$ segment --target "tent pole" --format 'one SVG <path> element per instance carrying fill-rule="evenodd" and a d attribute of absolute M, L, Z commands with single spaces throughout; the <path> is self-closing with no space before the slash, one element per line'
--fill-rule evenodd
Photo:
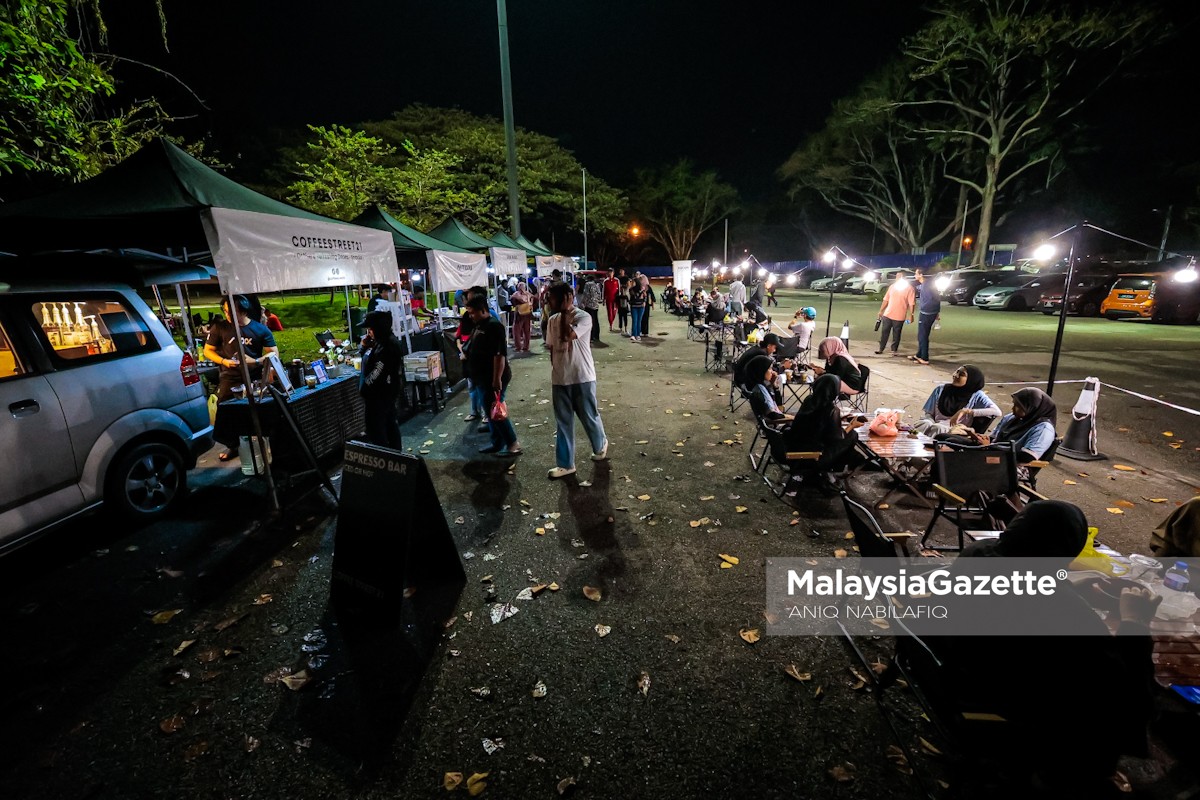
<path fill-rule="evenodd" d="M 226 293 L 225 298 L 231 312 L 231 321 L 234 327 L 239 356 L 239 366 L 243 378 L 246 397 L 253 427 L 259 448 L 263 446 L 264 438 L 259 414 L 248 367 L 239 318 L 239 310 L 236 306 L 233 295 Z M 279 512 L 281 509 L 276 486 L 273 479 L 270 462 L 263 449 L 263 474 L 268 485 L 268 491 L 274 512 Z M 253 445 L 251 451 L 251 460 L 253 465 Z"/>
<path fill-rule="evenodd" d="M 195 355 L 195 340 L 191 325 L 190 310 L 185 303 L 182 288 L 182 284 L 177 282 L 175 287 L 180 309 L 180 314 L 182 321 L 188 346 L 189 352 Z"/>
<path fill-rule="evenodd" d="M 346 341 L 354 339 L 354 332 L 352 324 L 349 289 L 349 285 L 344 285 L 346 305 L 347 333 Z"/>

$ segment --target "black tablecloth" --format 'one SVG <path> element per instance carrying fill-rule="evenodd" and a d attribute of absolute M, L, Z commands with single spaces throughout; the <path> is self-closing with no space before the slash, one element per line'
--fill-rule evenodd
<path fill-rule="evenodd" d="M 359 393 L 359 373 L 353 372 L 334 378 L 312 389 L 305 387 L 296 390 L 287 399 L 287 406 L 313 453 L 319 459 L 341 451 L 345 440 L 361 437 L 365 429 L 365 408 Z M 289 425 L 283 418 L 274 397 L 266 397 L 257 403 L 263 435 L 271 438 L 272 463 L 282 469 L 303 470 L 309 466 Z M 231 441 L 237 437 L 255 435 L 248 400 L 242 399 L 220 403 L 214 429 L 214 437 L 221 441 Z"/>

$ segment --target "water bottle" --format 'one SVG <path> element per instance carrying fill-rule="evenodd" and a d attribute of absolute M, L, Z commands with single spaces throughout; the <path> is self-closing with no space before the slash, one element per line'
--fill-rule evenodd
<path fill-rule="evenodd" d="M 936 319 L 933 325 L 933 330 L 940 330 L 941 328 L 940 317 Z"/>
<path fill-rule="evenodd" d="M 1173 567 L 1167 570 L 1164 580 L 1164 586 L 1174 590 L 1183 592 L 1189 590 L 1190 577 L 1188 571 L 1188 564 L 1184 561 L 1176 561 Z"/>

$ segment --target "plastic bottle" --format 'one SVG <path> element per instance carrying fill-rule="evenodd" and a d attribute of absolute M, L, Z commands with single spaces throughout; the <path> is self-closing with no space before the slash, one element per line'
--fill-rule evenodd
<path fill-rule="evenodd" d="M 1164 580 L 1164 586 L 1177 591 L 1185 592 L 1189 589 L 1190 577 L 1188 571 L 1188 564 L 1184 561 L 1176 561 L 1173 567 L 1167 570 Z"/>
<path fill-rule="evenodd" d="M 933 330 L 940 330 L 941 326 L 940 317 L 938 317 L 935 321 L 933 325 Z"/>

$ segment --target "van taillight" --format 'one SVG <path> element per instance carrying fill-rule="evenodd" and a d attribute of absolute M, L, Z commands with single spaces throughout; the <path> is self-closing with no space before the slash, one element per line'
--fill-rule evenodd
<path fill-rule="evenodd" d="M 200 382 L 201 378 L 197 366 L 197 362 L 190 352 L 185 351 L 181 359 L 180 370 L 184 385 L 189 386 Z"/>

